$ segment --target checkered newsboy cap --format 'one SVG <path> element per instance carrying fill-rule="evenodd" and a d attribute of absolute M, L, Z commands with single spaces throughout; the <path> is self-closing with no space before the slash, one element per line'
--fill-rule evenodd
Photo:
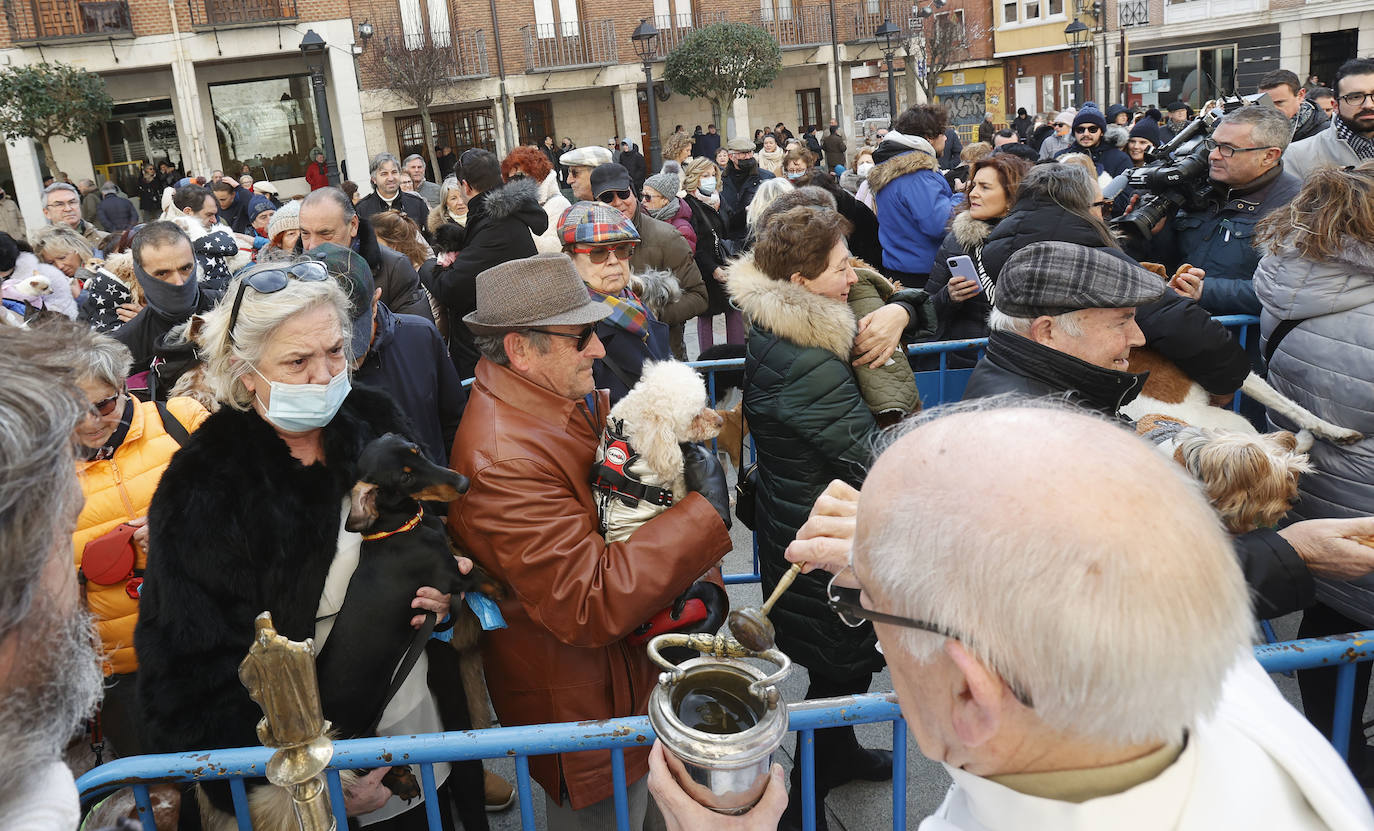
<path fill-rule="evenodd" d="M 1011 317 L 1032 318 L 1044 315 L 1052 316 L 1090 308 L 1119 308 L 1136 307 L 1159 298 L 1166 291 L 1166 284 L 1157 276 L 1102 249 L 1055 241 L 1030 244 L 1014 253 L 1006 262 L 998 278 L 995 305 L 998 310 Z"/>
<path fill-rule="evenodd" d="M 639 240 L 640 236 L 634 225 L 622 215 L 620 211 L 605 204 L 597 202 L 583 201 L 574 204 L 564 211 L 558 222 L 559 239 L 564 245 L 583 244 L 603 245 Z"/>

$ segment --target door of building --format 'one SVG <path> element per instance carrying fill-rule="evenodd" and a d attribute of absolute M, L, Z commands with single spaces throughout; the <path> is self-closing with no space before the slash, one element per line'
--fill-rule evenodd
<path fill-rule="evenodd" d="M 1015 84 L 1015 105 L 1018 109 L 1023 108 L 1033 116 L 1037 111 L 1036 79 L 1033 75 L 1026 77 L 1017 77 Z"/>
<path fill-rule="evenodd" d="M 1312 33 L 1311 38 L 1311 55 L 1308 73 L 1317 75 L 1322 84 L 1329 87 L 1333 85 L 1335 73 L 1341 64 L 1356 55 L 1358 35 L 1358 29 L 1348 29 L 1325 33 Z M 1306 81 L 1306 75 L 1301 80 Z"/>
<path fill-rule="evenodd" d="M 821 111 L 821 94 L 819 88 L 797 90 L 797 97 L 799 118 L 796 133 L 799 137 L 804 130 L 813 126 L 825 124 Z"/>
<path fill-rule="evenodd" d="M 529 101 L 516 101 L 515 110 L 519 136 L 519 143 L 523 145 L 541 146 L 545 136 L 556 136 L 550 99 Z"/>

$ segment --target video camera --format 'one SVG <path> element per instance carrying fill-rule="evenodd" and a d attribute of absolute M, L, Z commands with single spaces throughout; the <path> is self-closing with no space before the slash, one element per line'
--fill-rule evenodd
<path fill-rule="evenodd" d="M 1134 209 L 1110 221 L 1111 227 L 1139 240 L 1149 240 L 1153 227 L 1182 208 L 1201 209 L 1216 188 L 1208 177 L 1210 152 L 1205 143 L 1211 136 L 1217 123 L 1223 116 L 1244 106 L 1272 104 L 1267 94 L 1242 97 L 1234 96 L 1218 99 L 1211 108 L 1195 117 L 1169 142 L 1151 151 L 1147 156 L 1147 164 L 1127 172 L 1127 183 L 1136 190 L 1149 193 L 1142 196 Z"/>

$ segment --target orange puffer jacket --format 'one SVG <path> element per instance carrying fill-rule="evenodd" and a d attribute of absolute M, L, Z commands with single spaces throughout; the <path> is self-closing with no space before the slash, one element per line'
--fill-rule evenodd
<path fill-rule="evenodd" d="M 122 523 L 145 516 L 163 471 L 180 445 L 167 433 L 154 403 L 136 403 L 127 435 L 111 459 L 91 462 L 77 461 L 77 474 L 86 500 L 73 537 L 75 565 L 80 569 L 86 544 L 112 530 Z M 134 648 L 134 630 L 138 612 L 138 600 L 127 593 L 123 581 L 114 585 L 86 584 L 86 604 L 96 619 L 106 658 L 104 669 L 107 675 L 131 673 L 138 669 Z M 195 430 L 208 415 L 205 409 L 193 399 L 178 397 L 167 401 L 168 409 L 188 432 Z M 135 567 L 142 570 L 146 564 L 146 552 L 139 550 Z"/>

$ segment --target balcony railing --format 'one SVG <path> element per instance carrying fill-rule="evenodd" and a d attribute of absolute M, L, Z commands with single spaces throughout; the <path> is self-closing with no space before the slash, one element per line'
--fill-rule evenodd
<path fill-rule="evenodd" d="M 297 18 L 296 0 L 187 0 L 192 27 L 203 28 L 223 26 L 239 26 L 279 20 L 292 20 Z"/>
<path fill-rule="evenodd" d="M 1124 28 L 1149 25 L 1149 0 L 1118 0 L 1119 26 Z"/>
<path fill-rule="evenodd" d="M 850 27 L 841 31 L 841 37 L 848 41 L 877 41 L 876 32 L 888 19 L 901 30 L 904 39 L 910 30 L 912 11 L 912 2 L 894 2 L 894 0 L 881 0 L 881 2 L 860 2 L 846 7 L 843 19 Z"/>
<path fill-rule="evenodd" d="M 727 21 L 727 14 L 723 11 L 702 12 L 695 15 L 661 15 L 654 18 L 654 25 L 659 30 L 658 56 L 663 57 L 676 48 L 696 29 Z"/>
<path fill-rule="evenodd" d="M 829 44 L 831 40 L 831 20 L 828 6 L 813 5 L 800 7 L 786 6 L 767 12 L 755 12 L 754 22 L 769 31 L 778 41 L 782 48 L 791 48 Z"/>
<path fill-rule="evenodd" d="M 455 78 L 460 79 L 485 78 L 490 75 L 487 60 L 487 48 L 484 29 L 463 29 L 457 31 L 452 38 L 455 66 Z"/>
<path fill-rule="evenodd" d="M 127 0 L 4 0 L 4 8 L 9 24 L 12 42 L 19 43 L 87 38 L 129 37 L 134 34 Z"/>
<path fill-rule="evenodd" d="M 615 31 L 615 22 L 612 18 L 603 20 L 529 25 L 521 27 L 525 45 L 527 72 L 611 65 L 619 62 Z"/>

